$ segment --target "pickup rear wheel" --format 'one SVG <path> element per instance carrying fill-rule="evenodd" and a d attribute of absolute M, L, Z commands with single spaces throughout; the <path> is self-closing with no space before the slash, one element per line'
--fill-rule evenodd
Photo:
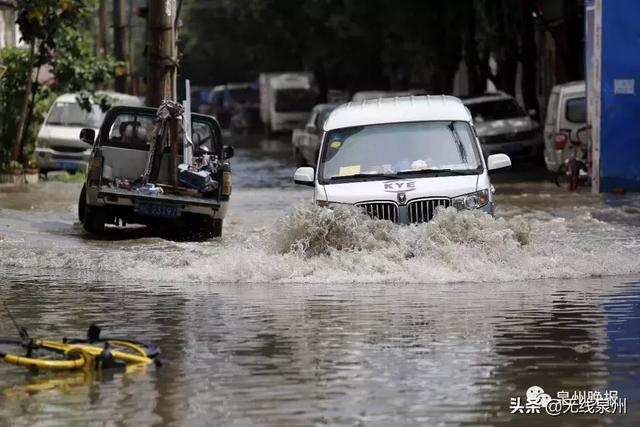
<path fill-rule="evenodd" d="M 199 237 L 211 238 L 212 237 L 219 237 L 222 235 L 223 221 L 222 219 L 214 219 L 207 215 L 200 215 L 196 214 L 186 215 L 182 214 L 185 220 L 185 225 L 191 233 Z"/>
<path fill-rule="evenodd" d="M 222 233 L 223 221 L 222 219 L 212 219 L 212 223 L 210 227 L 210 231 L 211 237 L 221 237 Z"/>
<path fill-rule="evenodd" d="M 211 217 L 204 216 L 197 222 L 197 232 L 204 237 L 210 238 L 213 237 L 221 237 L 222 233 L 223 220 L 211 218 Z"/>
<path fill-rule="evenodd" d="M 83 223 L 86 205 L 86 183 L 82 188 L 78 204 L 78 218 L 80 223 Z"/>
<path fill-rule="evenodd" d="M 93 206 L 89 206 L 85 205 L 84 212 L 84 217 L 82 223 L 84 229 L 88 232 L 95 235 L 100 235 L 104 233 L 105 228 L 106 216 L 104 208 L 100 207 Z"/>

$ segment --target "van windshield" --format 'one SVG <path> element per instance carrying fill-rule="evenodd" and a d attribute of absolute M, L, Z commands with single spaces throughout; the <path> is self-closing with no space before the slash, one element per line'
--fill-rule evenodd
<path fill-rule="evenodd" d="M 105 114 L 101 110 L 99 106 L 94 104 L 91 105 L 92 110 L 89 112 L 81 108 L 77 102 L 56 102 L 51 110 L 47 120 L 48 125 L 70 126 L 99 128 L 103 120 Z"/>
<path fill-rule="evenodd" d="M 275 110 L 279 112 L 301 112 L 310 111 L 316 103 L 316 95 L 314 91 L 305 89 L 280 89 L 275 92 Z"/>
<path fill-rule="evenodd" d="M 437 122 L 417 122 L 359 126 L 334 130 L 327 133 L 320 164 L 319 176 L 322 183 L 352 178 L 366 178 L 368 174 L 373 178 L 383 176 L 392 178 L 403 175 L 440 174 L 478 174 L 483 165 L 469 124 L 464 122 L 439 121 Z"/>

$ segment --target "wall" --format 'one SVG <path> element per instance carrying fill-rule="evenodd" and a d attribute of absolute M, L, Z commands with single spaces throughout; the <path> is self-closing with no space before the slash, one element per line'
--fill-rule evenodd
<path fill-rule="evenodd" d="M 638 94 L 640 79 L 640 57 L 635 54 L 640 47 L 640 3 L 636 0 L 595 0 L 595 14 L 592 27 L 586 30 L 593 31 L 594 54 L 589 84 L 592 84 L 593 106 L 589 111 L 594 130 L 594 145 L 593 149 L 594 171 L 593 189 L 597 192 L 640 192 L 640 130 L 637 125 L 640 121 L 640 98 Z"/>

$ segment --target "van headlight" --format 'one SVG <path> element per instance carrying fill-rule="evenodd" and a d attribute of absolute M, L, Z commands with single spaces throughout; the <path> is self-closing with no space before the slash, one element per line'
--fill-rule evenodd
<path fill-rule="evenodd" d="M 488 189 L 484 189 L 476 192 L 456 197 L 452 199 L 452 203 L 455 208 L 459 210 L 467 210 L 476 209 L 481 207 L 485 205 L 489 202 L 489 193 Z"/>

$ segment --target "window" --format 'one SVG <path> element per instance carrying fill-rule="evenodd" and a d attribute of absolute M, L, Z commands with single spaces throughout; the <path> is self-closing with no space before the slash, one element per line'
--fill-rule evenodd
<path fill-rule="evenodd" d="M 303 89 L 280 89 L 275 92 L 275 110 L 279 112 L 299 112 L 310 111 L 316 103 L 316 96 L 315 91 Z"/>
<path fill-rule="evenodd" d="M 586 114 L 586 98 L 582 97 L 583 98 L 578 98 L 568 99 L 566 102 L 566 119 L 571 122 L 576 123 L 586 123 L 587 119 Z"/>
<path fill-rule="evenodd" d="M 153 121 L 156 116 L 133 114 L 122 114 L 117 116 L 113 123 L 109 132 L 108 145 L 121 146 L 129 148 L 147 149 L 151 140 L 154 126 Z"/>
<path fill-rule="evenodd" d="M 361 126 L 334 130 L 327 134 L 320 166 L 320 176 L 327 181 L 340 177 L 364 174 L 375 174 L 418 173 L 426 169 L 452 169 L 456 171 L 476 171 L 482 164 L 470 126 L 464 122 L 450 122 L 411 122 Z"/>
<path fill-rule="evenodd" d="M 56 102 L 52 108 L 47 119 L 47 125 L 49 125 L 83 127 L 90 127 L 97 128 L 101 125 L 104 115 L 99 106 L 94 104 L 91 105 L 91 111 L 89 112 L 81 108 L 77 102 Z"/>
<path fill-rule="evenodd" d="M 115 119 L 110 129 L 108 141 L 105 145 L 144 150 L 148 150 L 153 136 L 156 116 L 145 114 L 134 114 L 128 113 L 118 115 Z M 192 121 L 192 138 L 195 148 L 205 148 L 210 152 L 214 152 L 214 147 L 215 137 L 212 128 L 209 123 L 202 121 Z M 182 143 L 183 135 L 180 131 L 178 138 Z M 183 150 L 181 142 L 179 150 Z"/>

